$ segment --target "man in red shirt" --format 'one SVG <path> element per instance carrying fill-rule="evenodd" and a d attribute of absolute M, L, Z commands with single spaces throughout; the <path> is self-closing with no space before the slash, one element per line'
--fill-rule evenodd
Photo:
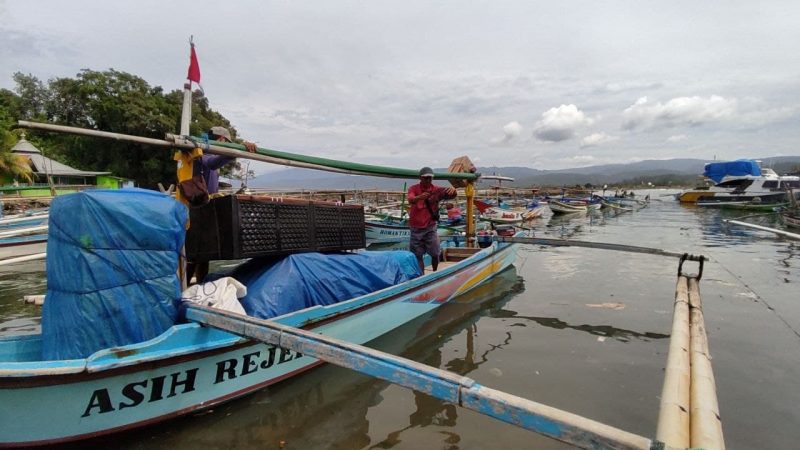
<path fill-rule="evenodd" d="M 408 193 L 408 200 L 410 205 L 409 218 L 409 224 L 411 233 L 409 250 L 415 254 L 421 270 L 424 274 L 424 266 L 423 257 L 426 252 L 432 259 L 432 270 L 437 271 L 440 251 L 437 231 L 439 207 L 439 200 L 456 198 L 457 192 L 453 187 L 440 187 L 433 184 L 433 170 L 428 167 L 424 167 L 419 171 L 420 182 L 410 187 Z"/>

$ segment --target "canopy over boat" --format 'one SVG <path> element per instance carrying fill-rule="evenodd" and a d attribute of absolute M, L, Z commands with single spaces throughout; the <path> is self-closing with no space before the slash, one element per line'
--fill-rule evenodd
<path fill-rule="evenodd" d="M 704 176 L 712 180 L 716 183 L 720 183 L 725 176 L 749 176 L 747 175 L 757 176 L 761 176 L 761 169 L 757 162 L 753 160 L 742 159 L 733 161 L 709 163 L 705 165 L 704 172 Z"/>

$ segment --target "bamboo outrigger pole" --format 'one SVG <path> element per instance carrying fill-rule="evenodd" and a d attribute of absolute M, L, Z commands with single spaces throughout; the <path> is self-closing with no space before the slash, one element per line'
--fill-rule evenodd
<path fill-rule="evenodd" d="M 674 306 L 673 323 L 661 397 L 656 435 L 656 439 L 674 447 L 685 448 L 690 447 L 690 391 L 691 381 L 690 358 L 690 321 L 687 277 L 678 276 Z"/>
<path fill-rule="evenodd" d="M 578 447 L 588 449 L 645 450 L 665 448 L 661 443 L 561 410 L 485 387 L 472 379 L 396 356 L 320 334 L 266 320 L 234 314 L 229 312 L 198 305 L 184 303 L 184 315 L 188 320 L 262 342 L 298 352 L 323 361 L 354 370 L 418 391 L 457 405 Z"/>
<path fill-rule="evenodd" d="M 709 450 L 723 450 L 725 447 L 717 398 L 715 381 L 711 365 L 711 358 L 709 352 L 698 282 L 697 278 L 688 278 L 688 293 L 690 309 L 691 345 L 691 447 Z"/>
<path fill-rule="evenodd" d="M 355 163 L 324 158 L 314 157 L 258 147 L 255 153 L 249 153 L 242 144 L 208 141 L 203 138 L 168 134 L 164 140 L 67 126 L 20 120 L 18 127 L 91 137 L 95 137 L 125 142 L 135 143 L 164 148 L 192 149 L 200 147 L 205 152 L 232 157 L 252 159 L 273 164 L 348 174 L 395 178 L 418 178 L 418 170 Z M 475 181 L 480 177 L 480 173 L 466 173 L 434 172 L 435 179 Z"/>

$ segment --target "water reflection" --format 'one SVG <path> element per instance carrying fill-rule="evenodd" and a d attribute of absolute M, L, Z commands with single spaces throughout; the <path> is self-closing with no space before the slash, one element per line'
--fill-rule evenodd
<path fill-rule="evenodd" d="M 44 270 L 44 264 L 41 260 L 25 263 L 3 266 L 0 271 L 0 335 L 36 334 L 40 332 L 40 320 L 41 307 L 24 303 L 23 298 L 26 295 L 43 294 L 46 289 L 46 282 Z"/>
<path fill-rule="evenodd" d="M 667 334 L 649 332 L 641 332 L 620 328 L 613 327 L 608 325 L 591 325 L 585 324 L 577 325 L 573 325 L 554 317 L 539 317 L 519 315 L 513 310 L 504 309 L 492 315 L 491 317 L 509 319 L 520 319 L 533 322 L 545 327 L 557 329 L 570 329 L 585 332 L 589 334 L 611 338 L 623 342 L 629 342 L 632 338 L 647 341 L 654 339 L 665 339 L 671 337 Z M 523 322 L 511 326 L 526 326 Z"/>

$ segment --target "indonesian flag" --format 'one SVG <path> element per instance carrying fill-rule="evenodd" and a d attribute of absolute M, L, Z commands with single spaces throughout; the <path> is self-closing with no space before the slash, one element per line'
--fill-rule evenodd
<path fill-rule="evenodd" d="M 187 79 L 196 83 L 200 84 L 200 80 L 201 76 L 199 65 L 194 45 L 193 43 L 190 43 L 191 48 L 190 61 L 190 66 L 189 64 Z"/>

